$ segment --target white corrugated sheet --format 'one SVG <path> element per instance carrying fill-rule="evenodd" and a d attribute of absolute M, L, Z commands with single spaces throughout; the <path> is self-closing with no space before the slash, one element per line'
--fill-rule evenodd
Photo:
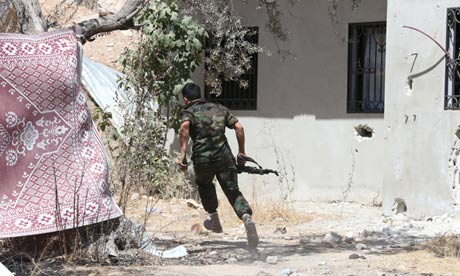
<path fill-rule="evenodd" d="M 104 65 L 93 61 L 87 58 L 83 58 L 82 84 L 101 109 L 112 114 L 111 124 L 119 131 L 123 123 L 123 116 L 116 98 L 124 102 L 127 101 L 126 93 L 122 90 L 118 88 L 118 80 L 124 76 L 123 74 Z"/>

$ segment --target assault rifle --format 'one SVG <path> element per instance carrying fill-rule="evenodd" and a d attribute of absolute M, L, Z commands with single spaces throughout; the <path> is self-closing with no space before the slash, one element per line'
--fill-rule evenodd
<path fill-rule="evenodd" d="M 238 173 L 241 173 L 258 174 L 262 175 L 272 173 L 279 177 L 279 173 L 277 171 L 269 169 L 265 169 L 261 166 L 252 158 L 248 156 L 238 155 L 237 158 L 237 169 Z M 257 167 L 251 166 L 246 166 L 239 163 L 243 163 L 245 162 L 249 162 L 253 163 L 257 165 Z"/>

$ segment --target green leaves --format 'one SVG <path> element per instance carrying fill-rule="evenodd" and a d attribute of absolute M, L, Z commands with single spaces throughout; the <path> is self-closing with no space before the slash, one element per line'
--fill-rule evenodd
<path fill-rule="evenodd" d="M 181 107 L 179 103 L 180 90 L 200 62 L 203 49 L 202 41 L 206 34 L 204 28 L 189 16 L 181 16 L 174 1 L 166 1 L 152 0 L 140 13 L 136 21 L 141 25 L 142 38 L 137 47 L 131 50 L 127 49 L 120 59 L 127 77 L 120 82 L 121 87 L 125 89 L 132 106 L 125 106 L 125 122 L 123 128 L 123 132 L 126 142 L 119 151 L 117 161 L 125 174 L 131 181 L 160 193 L 168 189 L 175 174 L 175 165 L 165 148 L 166 135 L 171 128 L 178 129 Z"/>

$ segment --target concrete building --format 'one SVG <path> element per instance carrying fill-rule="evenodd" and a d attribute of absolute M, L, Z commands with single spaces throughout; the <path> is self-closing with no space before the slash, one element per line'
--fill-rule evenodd
<path fill-rule="evenodd" d="M 446 48 L 447 34 L 451 33 L 450 51 L 452 56 L 458 56 L 460 43 L 456 33 L 458 22 L 454 20 L 449 26 L 447 16 L 460 19 L 457 10 L 448 10 L 460 6 L 460 1 L 406 0 L 363 0 L 355 10 L 351 0 L 340 1 L 335 19 L 329 16 L 328 0 L 297 1 L 294 6 L 281 5 L 284 13 L 283 22 L 291 33 L 290 40 L 280 46 L 291 50 L 296 57 L 281 61 L 279 55 L 258 56 L 256 71 L 253 75 L 255 90 L 249 100 L 234 91 L 235 87 L 227 86 L 227 99 L 241 98 L 243 107 L 237 105 L 232 112 L 244 122 L 247 139 L 247 152 L 264 166 L 281 171 L 283 177 L 265 176 L 242 176 L 241 189 L 247 194 L 259 198 L 288 198 L 294 200 L 349 200 L 368 204 L 383 202 L 385 212 L 389 214 L 396 198 L 404 199 L 411 216 L 432 215 L 455 210 L 456 204 L 460 199 L 458 157 L 460 153 L 460 142 L 456 136 L 460 119 L 458 108 L 460 74 L 456 75 L 453 64 L 446 74 L 446 54 L 429 38 L 416 31 L 401 26 L 406 25 L 416 27 L 431 35 Z M 238 7 L 243 16 L 245 25 L 258 28 L 258 42 L 274 50 L 277 46 L 272 35 L 264 28 L 266 17 L 263 10 L 256 9 L 257 1 Z M 236 139 L 229 133 L 232 149 L 237 150 Z M 196 80 L 203 85 L 202 75 Z"/>

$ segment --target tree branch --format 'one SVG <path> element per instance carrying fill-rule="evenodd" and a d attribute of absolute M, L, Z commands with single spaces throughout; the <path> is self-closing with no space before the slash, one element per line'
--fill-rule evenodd
<path fill-rule="evenodd" d="M 76 24 L 76 30 L 77 36 L 83 45 L 88 41 L 92 41 L 95 39 L 94 36 L 100 33 L 110 32 L 116 30 L 120 30 L 133 29 L 137 27 L 134 24 L 134 17 L 141 11 L 145 4 L 145 0 L 127 0 L 121 9 L 114 15 L 107 16 L 103 16 L 83 21 Z"/>

